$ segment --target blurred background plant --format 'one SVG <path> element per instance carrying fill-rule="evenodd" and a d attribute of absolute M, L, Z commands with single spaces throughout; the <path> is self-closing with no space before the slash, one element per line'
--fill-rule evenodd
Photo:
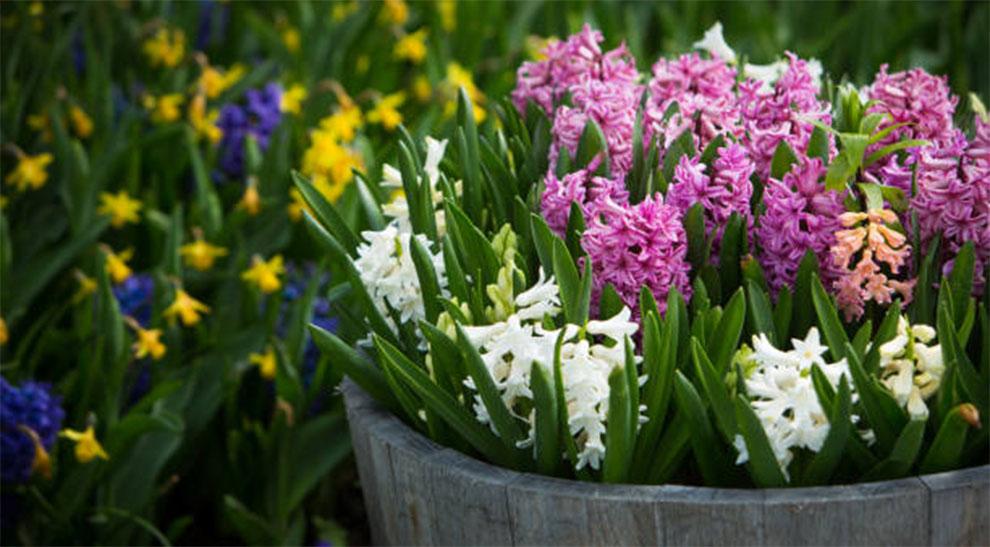
<path fill-rule="evenodd" d="M 863 83 L 885 62 L 895 71 L 917 65 L 948 77 L 956 95 L 971 90 L 986 98 L 990 85 L 986 55 L 990 7 L 985 3 L 818 3 L 416 2 L 377 2 L 6 2 L 0 5 L 2 185 L 0 189 L 0 367 L 2 371 L 3 543 L 361 543 L 367 538 L 340 400 L 333 392 L 341 372 L 315 352 L 304 325 L 314 322 L 351 340 L 344 275 L 323 258 L 299 222 L 305 204 L 290 183 L 290 169 L 299 168 L 357 231 L 367 225 L 360 198 L 368 192 L 380 201 L 381 164 L 395 159 L 397 136 L 406 128 L 418 141 L 428 133 L 449 131 L 454 122 L 456 88 L 467 89 L 477 122 L 494 119 L 489 108 L 515 86 L 515 68 L 550 37 L 565 37 L 586 22 L 604 31 L 611 47 L 624 38 L 638 60 L 684 51 L 717 19 L 723 22 L 727 39 L 759 63 L 773 61 L 786 47 Z"/>

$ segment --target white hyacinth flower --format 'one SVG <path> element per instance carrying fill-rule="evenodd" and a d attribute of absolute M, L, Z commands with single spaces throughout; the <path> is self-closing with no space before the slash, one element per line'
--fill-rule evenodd
<path fill-rule="evenodd" d="M 837 387 L 842 375 L 850 377 L 846 360 L 828 364 L 823 357 L 827 347 L 821 344 L 818 330 L 812 327 L 804 340 L 792 339 L 793 349 L 785 352 L 773 346 L 763 333 L 753 337 L 753 352 L 748 358 L 756 364 L 745 379 L 747 393 L 753 399 L 750 403 L 761 423 L 780 466 L 788 480 L 787 468 L 793 458 L 793 448 L 805 448 L 815 452 L 821 449 L 829 430 L 827 415 L 821 406 L 810 373 L 813 366 L 818 364 L 833 387 Z M 737 465 L 749 461 L 743 438 L 739 436 L 733 440 L 738 452 Z"/>
<path fill-rule="evenodd" d="M 364 284 L 379 310 L 393 330 L 398 333 L 398 327 L 390 316 L 389 307 L 396 312 L 401 323 L 425 319 L 426 315 L 419 280 L 412 257 L 410 246 L 410 237 L 416 237 L 427 251 L 437 275 L 442 293 L 446 295 L 447 282 L 442 254 L 429 252 L 430 242 L 423 234 L 402 233 L 394 223 L 379 231 L 366 231 L 361 234 L 365 241 L 357 249 L 358 257 L 354 262 Z"/>
<path fill-rule="evenodd" d="M 531 445 L 535 437 L 533 411 L 519 416 L 520 403 L 533 400 L 530 386 L 532 366 L 536 363 L 545 367 L 552 379 L 555 345 L 561 330 L 547 330 L 541 325 L 544 314 L 553 316 L 560 313 L 559 287 L 553 278 L 546 278 L 541 270 L 538 281 L 530 288 L 515 297 L 516 310 L 503 321 L 483 326 L 464 326 L 463 330 L 469 341 L 478 349 L 483 361 L 508 408 L 528 425 L 528 438 L 519 443 L 520 448 Z M 606 431 L 609 394 L 608 378 L 611 373 L 625 364 L 624 339 L 637 331 L 638 325 L 631 321 L 631 311 L 625 307 L 619 314 L 605 321 L 590 321 L 585 329 L 589 334 L 604 337 L 609 344 L 577 338 L 581 329 L 576 325 L 568 324 L 563 327 L 564 342 L 560 352 L 562 381 L 568 412 L 568 427 L 578 446 L 578 469 L 588 466 L 598 470 L 605 453 L 604 436 Z M 479 421 L 493 427 L 489 413 L 480 396 L 475 395 L 474 411 Z M 475 390 L 473 380 L 467 377 L 464 384 Z"/>
<path fill-rule="evenodd" d="M 447 140 L 438 141 L 430 137 L 426 137 L 427 151 L 427 156 L 424 163 L 424 171 L 431 186 L 431 199 L 436 209 L 435 216 L 438 234 L 442 236 L 445 232 L 445 215 L 442 207 L 443 201 L 443 195 L 437 186 L 440 174 L 439 167 L 445 152 Z M 383 213 L 392 218 L 400 232 L 412 232 L 412 227 L 409 218 L 409 208 L 406 196 L 403 193 L 399 193 L 387 203 L 382 206 Z M 400 170 L 386 163 L 383 167 L 383 180 L 381 185 L 386 188 L 399 191 L 403 188 Z"/>
<path fill-rule="evenodd" d="M 910 325 L 903 315 L 899 317 L 895 338 L 879 346 L 881 381 L 891 392 L 899 404 L 907 410 L 912 419 L 926 419 L 929 413 L 925 400 L 938 391 L 945 368 L 940 345 L 935 344 L 936 330 L 924 324 Z"/>
<path fill-rule="evenodd" d="M 735 64 L 737 60 L 737 56 L 733 49 L 727 43 L 723 34 L 723 28 L 721 22 L 716 22 L 711 28 L 706 31 L 702 39 L 694 43 L 692 47 L 696 49 L 708 50 L 713 56 L 721 59 L 728 64 Z"/>

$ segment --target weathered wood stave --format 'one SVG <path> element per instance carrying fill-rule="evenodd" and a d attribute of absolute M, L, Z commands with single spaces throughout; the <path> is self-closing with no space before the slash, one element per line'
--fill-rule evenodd
<path fill-rule="evenodd" d="M 824 487 L 758 490 L 709 488 L 673 485 L 648 486 L 585 483 L 505 470 L 436 444 L 405 425 L 346 379 L 344 391 L 354 448 L 375 543 L 401 545 L 924 545 L 990 545 L 990 466 L 891 481 Z"/>

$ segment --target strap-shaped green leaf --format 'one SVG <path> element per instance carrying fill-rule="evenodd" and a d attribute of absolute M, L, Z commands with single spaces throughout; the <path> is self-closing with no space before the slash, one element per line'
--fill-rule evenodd
<path fill-rule="evenodd" d="M 833 303 L 831 299 L 825 291 L 817 274 L 812 276 L 811 289 L 813 304 L 819 320 L 819 324 L 834 360 L 838 360 L 847 356 L 845 347 L 849 340 Z"/>
<path fill-rule="evenodd" d="M 339 213 L 312 184 L 311 182 L 297 171 L 292 171 L 293 182 L 314 215 L 316 220 L 340 242 L 349 255 L 353 254 L 360 243 L 358 238 L 353 232 Z"/>
<path fill-rule="evenodd" d="M 442 309 L 439 299 L 441 295 L 441 289 L 431 256 L 416 236 L 411 236 L 410 241 L 410 251 L 419 282 L 427 320 L 431 323 L 435 323 Z"/>
<path fill-rule="evenodd" d="M 786 140 L 781 140 L 776 149 L 772 157 L 771 164 L 771 177 L 775 179 L 780 180 L 791 170 L 791 166 L 797 162 L 797 157 L 794 151 L 788 144 Z"/>
<path fill-rule="evenodd" d="M 819 401 L 824 412 L 829 412 L 829 431 L 821 448 L 811 461 L 803 475 L 803 483 L 810 485 L 826 485 L 842 458 L 848 438 L 853 429 L 850 421 L 851 401 L 851 392 L 847 376 L 843 375 L 840 379 L 837 398 L 830 404 L 819 395 Z M 825 377 L 818 366 L 814 364 L 813 373 L 817 373 L 821 377 Z M 816 382 L 816 388 L 820 385 Z"/>
<path fill-rule="evenodd" d="M 560 424 L 559 428 L 561 436 L 561 441 L 576 476 L 579 480 L 586 481 L 592 480 L 592 476 L 589 470 L 585 467 L 578 469 L 579 458 L 576 443 L 570 429 L 569 414 L 566 402 L 566 396 L 563 384 L 561 355 L 566 329 L 561 329 L 555 343 L 553 371 L 554 390 L 557 402 Z"/>
<path fill-rule="evenodd" d="M 603 472 L 603 481 L 610 483 L 616 483 L 623 482 L 628 474 L 630 457 L 632 457 L 633 441 L 631 434 L 633 416 L 630 413 L 628 382 L 624 367 L 614 368 L 609 377 L 609 403 L 607 417 L 606 444 Z"/>
<path fill-rule="evenodd" d="M 777 328 L 774 322 L 774 316 L 773 311 L 770 306 L 770 299 L 765 292 L 761 289 L 751 280 L 746 280 L 746 292 L 749 297 L 749 318 L 752 325 L 752 331 L 756 333 L 765 333 L 770 340 L 771 344 L 777 345 Z"/>
<path fill-rule="evenodd" d="M 458 323 L 457 327 L 457 344 L 465 360 L 466 368 L 482 401 L 499 436 L 510 450 L 514 450 L 518 442 L 525 438 L 521 428 L 502 398 L 495 383 L 478 350 L 471 342 Z"/>
<path fill-rule="evenodd" d="M 314 219 L 306 212 L 303 219 L 304 225 L 313 238 L 330 256 L 332 263 L 342 266 L 352 289 L 352 293 L 357 299 L 372 330 L 394 344 L 399 344 L 399 340 L 386 321 L 364 284 L 359 272 L 348 254 L 336 239 L 331 235 Z"/>
<path fill-rule="evenodd" d="M 534 423 L 535 431 L 534 449 L 537 469 L 541 474 L 553 476 L 559 473 L 562 456 L 562 452 L 560 444 L 560 424 L 557 405 L 557 399 L 549 372 L 543 364 L 534 361 L 531 366 L 530 383 L 535 411 Z"/>
<path fill-rule="evenodd" d="M 738 431 L 732 400 L 724 383 L 723 376 L 718 373 L 698 339 L 692 338 L 692 352 L 697 378 L 700 382 L 710 404 L 718 426 L 726 442 L 731 444 Z"/>
<path fill-rule="evenodd" d="M 938 332 L 943 350 L 948 349 L 949 355 L 954 362 L 959 388 L 966 397 L 975 404 L 983 415 L 988 415 L 988 402 L 990 402 L 986 383 L 970 359 L 965 349 L 960 343 L 957 332 L 949 316 L 948 306 L 940 304 L 939 311 Z"/>
<path fill-rule="evenodd" d="M 912 420 L 905 426 L 894 444 L 889 456 L 876 465 L 860 479 L 864 482 L 894 479 L 905 476 L 909 473 L 919 454 L 924 435 L 927 420 Z"/>
<path fill-rule="evenodd" d="M 754 482 L 758 487 L 765 488 L 783 487 L 787 485 L 787 480 L 776 459 L 768 439 L 759 419 L 746 399 L 739 394 L 735 401 L 735 412 L 740 432 L 743 437 L 748 453 L 747 468 Z"/>
<path fill-rule="evenodd" d="M 455 342 L 448 337 L 445 333 L 426 321 L 420 320 L 418 324 L 429 344 L 434 378 L 437 385 L 456 398 L 461 398 L 464 392 L 464 381 L 466 377 L 464 362 L 459 349 Z"/>
<path fill-rule="evenodd" d="M 727 304 L 708 345 L 716 370 L 720 375 L 724 375 L 738 346 L 741 336 L 746 315 L 746 295 L 740 287 Z"/>
<path fill-rule="evenodd" d="M 979 428 L 979 413 L 973 405 L 968 403 L 964 403 L 954 407 L 945 417 L 919 468 L 921 474 L 937 473 L 952 470 L 959 467 L 962 454 L 967 434 L 971 428 Z"/>
<path fill-rule="evenodd" d="M 809 248 L 805 253 L 799 265 L 795 281 L 793 296 L 795 302 L 803 303 L 794 309 L 794 316 L 790 332 L 791 337 L 804 338 L 809 329 L 815 322 L 816 313 L 814 307 L 805 305 L 812 300 L 811 284 L 813 275 L 817 275 L 819 268 L 817 258 L 813 250 Z"/>
<path fill-rule="evenodd" d="M 725 225 L 719 251 L 720 255 L 720 262 L 718 271 L 721 282 L 721 292 L 724 299 L 740 287 L 742 276 L 741 265 L 743 257 L 747 250 L 747 228 L 743 217 L 736 212 L 733 212 Z"/>
<path fill-rule="evenodd" d="M 974 277 L 974 241 L 967 241 L 958 252 L 954 258 L 952 271 L 948 279 L 951 286 L 953 303 L 952 309 L 954 322 L 957 329 L 961 327 L 971 300 L 971 294 Z"/>
<path fill-rule="evenodd" d="M 479 423 L 462 404 L 434 384 L 423 370 L 410 361 L 393 346 L 376 336 L 376 343 L 388 358 L 383 360 L 383 364 L 391 369 L 394 375 L 415 391 L 426 405 L 445 421 L 473 447 L 489 460 L 499 465 L 514 467 L 518 459 L 512 451 L 486 427 Z"/>
<path fill-rule="evenodd" d="M 891 449 L 899 433 L 907 421 L 907 415 L 888 390 L 873 377 L 866 372 L 860 359 L 849 343 L 846 341 L 847 353 L 847 360 L 860 403 L 866 416 L 867 422 L 876 434 L 877 444 L 882 454 Z"/>
<path fill-rule="evenodd" d="M 782 286 L 778 294 L 777 302 L 773 312 L 773 321 L 777 335 L 776 339 L 782 343 L 787 339 L 793 316 L 793 301 L 790 289 L 786 286 Z"/>
<path fill-rule="evenodd" d="M 715 486 L 723 483 L 724 477 L 729 469 L 728 460 L 716 437 L 709 417 L 701 398 L 692 384 L 681 372 L 675 372 L 674 393 L 677 404 L 682 414 L 686 417 L 691 429 L 690 440 L 695 461 L 698 465 L 705 484 Z"/>

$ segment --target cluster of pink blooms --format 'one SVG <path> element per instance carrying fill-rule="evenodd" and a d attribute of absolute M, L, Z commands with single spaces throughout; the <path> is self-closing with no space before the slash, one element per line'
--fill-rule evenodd
<path fill-rule="evenodd" d="M 750 213 L 750 201 L 753 191 L 750 178 L 756 167 L 740 144 L 732 144 L 717 150 L 717 157 L 709 171 L 710 175 L 705 173 L 707 165 L 700 163 L 700 156 L 682 156 L 675 170 L 673 181 L 666 194 L 666 202 L 685 214 L 694 203 L 702 203 L 705 215 L 706 238 L 714 235 L 711 254 L 713 262 L 717 264 L 721 239 L 726 223 L 733 212 L 740 214 L 747 222 L 747 229 L 752 230 L 753 219 Z"/>
<path fill-rule="evenodd" d="M 660 59 L 653 65 L 653 76 L 648 85 L 649 94 L 643 114 L 644 126 L 644 146 L 648 145 L 655 135 L 663 140 L 658 144 L 664 149 L 685 130 L 691 130 L 698 138 L 698 148 L 702 149 L 719 134 L 730 134 L 738 138 L 742 136 L 742 128 L 739 124 L 740 112 L 734 90 L 737 71 L 719 58 L 703 59 L 696 53 L 682 55 L 675 60 Z M 664 116 L 676 102 L 677 111 L 664 121 Z"/>
<path fill-rule="evenodd" d="M 786 52 L 789 62 L 787 69 L 772 87 L 754 79 L 749 79 L 739 84 L 739 103 L 745 136 L 743 141 L 756 164 L 758 177 L 765 180 L 769 175 L 773 155 L 781 141 L 785 141 L 796 152 L 806 151 L 814 126 L 807 119 L 813 119 L 829 125 L 831 118 L 828 103 L 817 99 L 818 91 L 807 62 L 790 52 Z"/>
<path fill-rule="evenodd" d="M 762 196 L 767 209 L 761 218 L 755 234 L 760 245 L 759 261 L 765 272 L 769 284 L 775 294 L 784 285 L 793 286 L 801 260 L 809 248 L 817 257 L 823 282 L 828 285 L 839 277 L 841 273 L 828 257 L 835 238 L 834 234 L 840 227 L 839 216 L 844 213 L 843 196 L 836 192 L 826 190 L 823 180 L 826 169 L 820 158 L 802 158 L 780 181 L 771 178 L 767 183 Z"/>
<path fill-rule="evenodd" d="M 554 140 L 540 208 L 553 232 L 563 236 L 573 202 L 579 203 L 588 227 L 581 241 L 594 266 L 596 295 L 607 282 L 613 284 L 625 302 L 635 310 L 640 286 L 649 286 L 661 301 L 672 286 L 687 294 L 689 289 L 682 215 L 695 203 L 703 204 L 706 233 L 713 241 L 712 258 L 717 261 L 719 244 L 727 220 L 734 211 L 744 216 L 753 239 L 754 252 L 774 292 L 793 284 L 802 258 L 810 249 L 816 256 L 824 285 L 833 289 L 849 317 L 860 316 L 865 301 L 890 302 L 895 291 L 910 299 L 912 267 L 902 261 L 911 251 L 900 232 L 886 226 L 892 213 L 887 210 L 872 217 L 844 216 L 847 193 L 827 190 L 824 184 L 827 163 L 807 152 L 815 121 L 831 124 L 831 106 L 820 98 L 815 67 L 791 53 L 772 69 L 734 66 L 735 55 L 717 54 L 708 59 L 694 53 L 657 61 L 647 84 L 642 116 L 643 146 L 655 139 L 662 155 L 684 131 L 691 131 L 696 147 L 680 158 L 665 196 L 649 196 L 641 204 L 630 204 L 624 181 L 637 153 L 632 140 L 642 87 L 634 62 L 624 45 L 607 52 L 602 51 L 603 36 L 586 25 L 580 33 L 544 48 L 546 59 L 521 65 L 512 98 L 522 113 L 532 100 L 550 116 Z M 903 123 L 867 153 L 905 138 L 924 139 L 932 144 L 888 156 L 865 169 L 866 181 L 903 189 L 911 198 L 911 210 L 917 211 L 922 249 L 939 233 L 948 265 L 964 243 L 975 241 L 977 270 L 974 290 L 982 292 L 982 272 L 990 261 L 990 123 L 978 118 L 976 135 L 970 142 L 952 121 L 958 99 L 952 96 L 944 78 L 934 77 L 920 69 L 889 74 L 885 65 L 864 94 L 872 102 L 867 111 L 891 114 L 879 127 Z M 596 120 L 606 136 L 612 169 L 610 178 L 592 176 L 598 161 L 559 178 L 553 173 L 561 148 L 574 154 L 588 120 Z M 774 152 L 785 141 L 798 159 L 779 180 L 770 174 Z M 720 134 L 726 141 L 708 166 L 701 162 L 700 153 Z M 752 207 L 753 179 L 763 182 L 762 207 Z M 836 141 L 829 135 L 829 158 L 836 154 Z M 912 192 L 913 171 L 918 192 Z"/>
<path fill-rule="evenodd" d="M 545 190 L 541 198 L 541 207 L 548 225 L 555 234 L 564 238 L 572 204 L 576 202 L 580 206 L 585 220 L 595 217 L 607 202 L 624 202 L 628 200 L 628 193 L 621 179 L 612 179 L 590 175 L 598 167 L 600 160 L 596 158 L 585 168 L 566 175 L 558 179 L 551 170 L 545 177 Z"/>
<path fill-rule="evenodd" d="M 675 208 L 663 202 L 662 196 L 658 194 L 635 205 L 607 202 L 600 216 L 594 218 L 587 228 L 582 240 L 583 247 L 592 261 L 593 287 L 592 301 L 596 303 L 606 284 L 612 284 L 626 305 L 638 313 L 638 297 L 643 286 L 648 287 L 653 292 L 661 312 L 665 313 L 667 296 L 671 287 L 675 287 L 687 299 L 691 294 L 689 275 L 690 266 L 686 261 L 687 239 L 680 212 Z"/>
<path fill-rule="evenodd" d="M 544 109 L 552 121 L 554 141 L 550 153 L 551 168 L 555 167 L 561 146 L 574 155 L 587 122 L 592 119 L 601 127 L 607 141 L 613 173 L 622 176 L 632 167 L 632 140 L 638 102 L 643 88 L 635 83 L 638 78 L 635 63 L 624 44 L 608 52 L 603 52 L 600 46 L 604 39 L 600 31 L 594 31 L 586 24 L 582 31 L 561 42 L 551 42 L 542 51 L 546 58 L 540 61 L 523 63 L 517 72 L 517 87 L 512 93 L 513 102 L 521 112 L 525 112 L 527 102 L 531 100 Z M 560 104 L 569 95 L 572 106 Z"/>
<path fill-rule="evenodd" d="M 916 280 L 901 281 L 888 276 L 880 265 L 885 263 L 891 276 L 895 276 L 905 270 L 911 254 L 911 248 L 905 235 L 889 227 L 898 220 L 896 214 L 888 209 L 865 212 L 845 212 L 838 218 L 846 229 L 835 232 L 836 241 L 831 250 L 834 265 L 842 270 L 842 275 L 834 283 L 838 308 L 844 312 L 847 321 L 862 316 L 865 302 L 872 300 L 879 304 L 890 304 L 895 293 L 901 293 L 904 305 L 911 301 Z M 853 263 L 858 253 L 859 259 Z"/>
<path fill-rule="evenodd" d="M 899 187 L 911 197 L 911 208 L 917 214 L 922 245 L 926 246 L 940 232 L 947 257 L 952 258 L 966 241 L 975 241 L 976 275 L 974 286 L 978 295 L 982 293 L 984 268 L 990 260 L 990 123 L 976 116 L 976 135 L 971 142 L 952 122 L 958 98 L 952 95 L 945 79 L 928 74 L 919 68 L 889 75 L 885 64 L 868 90 L 868 97 L 875 102 L 868 111 L 889 113 L 892 119 L 880 127 L 903 123 L 907 125 L 897 128 L 874 148 L 905 138 L 928 140 L 929 145 L 910 149 L 903 161 L 893 155 L 871 167 L 869 174 L 873 179 L 887 185 Z M 912 194 L 913 170 L 916 193 Z"/>

